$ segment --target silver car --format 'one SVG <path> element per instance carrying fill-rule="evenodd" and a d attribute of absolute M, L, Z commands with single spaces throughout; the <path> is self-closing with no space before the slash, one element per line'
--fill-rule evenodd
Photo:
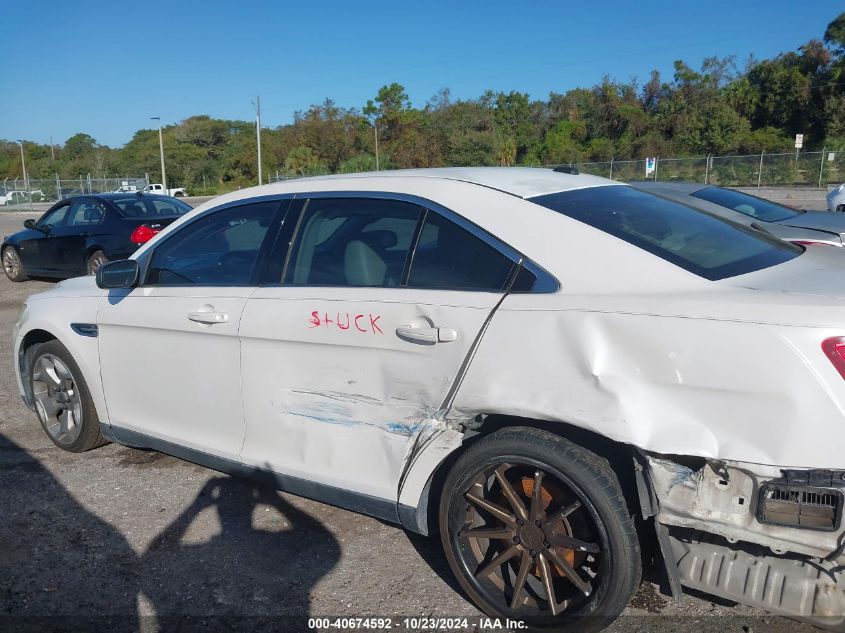
<path fill-rule="evenodd" d="M 785 240 L 802 244 L 823 244 L 843 246 L 845 234 L 845 214 L 832 213 L 824 211 L 802 211 L 745 193 L 721 187 L 697 183 L 644 181 L 631 183 L 635 188 L 679 202 L 744 225 L 763 230 Z"/>

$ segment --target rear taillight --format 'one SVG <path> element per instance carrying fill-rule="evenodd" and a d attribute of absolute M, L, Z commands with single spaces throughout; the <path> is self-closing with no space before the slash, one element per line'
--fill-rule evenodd
<path fill-rule="evenodd" d="M 825 245 L 834 246 L 835 244 L 828 242 L 809 240 L 792 240 L 792 243 L 795 244 L 804 246 L 813 245 Z"/>
<path fill-rule="evenodd" d="M 141 225 L 134 230 L 130 236 L 130 241 L 135 244 L 141 245 L 147 242 L 158 233 L 162 229 L 152 228 L 146 225 Z"/>
<path fill-rule="evenodd" d="M 832 337 L 823 341 L 821 345 L 822 349 L 839 373 L 845 380 L 845 337 Z"/>

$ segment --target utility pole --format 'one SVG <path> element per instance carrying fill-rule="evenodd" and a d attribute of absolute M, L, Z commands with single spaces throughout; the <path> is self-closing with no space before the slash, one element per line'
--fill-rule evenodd
<path fill-rule="evenodd" d="M 262 167 L 261 146 L 261 130 L 260 95 L 258 95 L 255 102 L 253 104 L 256 111 L 256 126 L 257 148 L 258 178 L 258 186 L 262 185 L 263 181 Z"/>
<path fill-rule="evenodd" d="M 51 161 L 55 161 L 54 147 L 52 138 L 52 134 L 50 137 Z"/>
<path fill-rule="evenodd" d="M 21 154 L 22 168 L 24 183 L 24 185 L 27 190 L 27 195 L 29 202 L 30 210 L 32 210 L 32 197 L 29 185 L 26 169 L 25 163 L 24 146 L 24 141 L 21 139 L 17 139 L 20 146 Z"/>
<path fill-rule="evenodd" d="M 375 146 L 375 153 L 376 167 L 376 171 L 379 171 L 379 155 L 378 136 L 377 119 L 374 119 L 374 124 Z"/>
<path fill-rule="evenodd" d="M 158 121 L 159 130 L 160 150 L 161 169 L 162 183 L 163 190 L 164 195 L 168 195 L 168 191 L 167 186 L 165 170 L 165 162 L 163 144 L 163 138 L 160 117 L 156 116 L 149 119 Z"/>

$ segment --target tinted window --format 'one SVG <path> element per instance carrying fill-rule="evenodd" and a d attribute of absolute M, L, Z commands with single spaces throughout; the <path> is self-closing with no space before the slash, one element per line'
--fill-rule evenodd
<path fill-rule="evenodd" d="M 412 262 L 408 283 L 408 287 L 462 290 L 475 290 L 498 291 L 503 288 L 514 267 L 514 263 L 491 246 L 458 225 L 435 213 L 428 212 Z"/>
<path fill-rule="evenodd" d="M 747 194 L 732 190 L 715 187 L 709 187 L 695 192 L 690 195 L 737 211 L 758 220 L 769 222 L 776 222 L 801 215 L 800 211 Z"/>
<path fill-rule="evenodd" d="M 791 259 L 803 252 L 800 248 L 763 235 L 756 231 L 720 219 L 687 206 L 642 192 L 627 186 L 600 186 L 541 196 L 529 199 L 535 203 L 561 213 L 610 234 L 705 278 L 715 280 L 746 273 L 775 265 Z"/>
<path fill-rule="evenodd" d="M 304 210 L 289 263 L 285 281 L 294 285 L 367 286 L 395 287 L 401 285 L 408 253 L 422 212 L 419 206 L 399 201 L 368 199 L 315 199 L 309 201 Z"/>
<path fill-rule="evenodd" d="M 153 219 L 163 217 L 173 217 L 182 215 L 192 209 L 189 205 L 177 200 L 161 200 L 140 196 L 133 196 L 111 200 L 125 217 L 134 218 L 149 218 Z"/>
<path fill-rule="evenodd" d="M 72 226 L 80 227 L 97 225 L 103 222 L 105 218 L 105 213 L 103 208 L 99 203 L 91 201 L 78 201 L 73 204 L 69 224 Z"/>
<path fill-rule="evenodd" d="M 167 238 L 153 253 L 147 279 L 149 285 L 249 285 L 253 283 L 260 251 L 279 206 L 279 202 L 262 202 L 235 207 L 214 213 L 190 223 Z"/>
<path fill-rule="evenodd" d="M 49 228 L 54 227 L 62 223 L 70 207 L 70 204 L 66 204 L 46 214 L 37 222 L 38 226 Z"/>

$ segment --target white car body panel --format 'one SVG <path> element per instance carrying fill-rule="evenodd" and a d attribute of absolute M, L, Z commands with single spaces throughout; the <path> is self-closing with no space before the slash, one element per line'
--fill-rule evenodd
<path fill-rule="evenodd" d="M 244 434 L 240 387 L 240 344 L 238 338 L 239 319 L 252 288 L 148 287 L 137 288 L 122 298 L 105 298 L 100 305 L 98 319 L 102 380 L 111 424 L 117 427 L 148 434 L 175 443 L 230 459 L 238 460 Z M 188 320 L 188 313 L 213 310 L 223 312 L 230 318 L 227 322 L 210 325 Z"/>
<path fill-rule="evenodd" d="M 397 484 L 410 439 L 426 420 L 435 418 L 473 341 L 501 295 L 496 293 L 464 292 L 377 288 L 310 288 L 270 287 L 258 289 L 247 303 L 241 323 L 244 411 L 247 429 L 242 458 L 248 464 L 386 499 L 396 499 Z M 396 328 L 420 319 L 455 330 L 457 340 L 428 345 L 397 338 Z"/>

